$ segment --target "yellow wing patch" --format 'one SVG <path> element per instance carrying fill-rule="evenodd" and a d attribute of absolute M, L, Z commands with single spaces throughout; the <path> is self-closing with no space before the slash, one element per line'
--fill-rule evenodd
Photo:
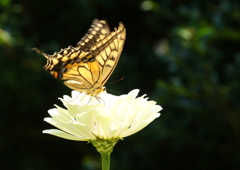
<path fill-rule="evenodd" d="M 123 24 L 119 22 L 119 27 L 111 32 L 106 21 L 94 19 L 92 24 L 90 28 L 83 38 L 78 42 L 76 47 L 69 46 L 69 47 L 60 50 L 60 52 L 56 52 L 52 55 L 46 54 L 36 48 L 33 48 L 34 51 L 43 55 L 47 58 L 47 63 L 43 68 L 48 71 L 56 78 L 67 80 L 63 83 L 70 88 L 96 97 L 105 90 L 104 86 L 107 81 L 111 75 L 117 64 L 121 54 L 124 44 L 126 37 L 126 30 Z"/>

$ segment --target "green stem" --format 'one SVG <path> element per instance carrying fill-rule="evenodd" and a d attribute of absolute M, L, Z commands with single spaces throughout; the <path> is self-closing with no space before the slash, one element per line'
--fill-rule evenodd
<path fill-rule="evenodd" d="M 102 170 L 110 170 L 110 153 L 102 152 L 101 151 L 102 165 Z"/>

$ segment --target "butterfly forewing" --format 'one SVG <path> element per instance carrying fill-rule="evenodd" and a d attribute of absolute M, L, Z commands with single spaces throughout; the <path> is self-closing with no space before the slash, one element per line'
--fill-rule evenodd
<path fill-rule="evenodd" d="M 106 21 L 102 20 L 98 20 L 97 19 L 93 20 L 91 27 L 82 39 L 77 43 L 77 47 L 78 47 L 83 51 L 89 52 L 92 46 L 99 42 L 99 41 L 103 39 L 108 35 L 109 35 L 110 31 L 109 27 Z"/>
<path fill-rule="evenodd" d="M 103 40 L 96 44 L 96 47 L 93 47 L 93 49 L 91 52 L 96 55 L 96 59 L 102 67 L 101 72 L 101 79 L 98 81 L 101 81 L 101 85 L 104 85 L 109 78 L 116 66 L 120 57 L 124 44 L 126 36 L 126 31 L 123 24 L 121 22 L 120 24 L 117 31 L 113 32 L 107 37 Z"/>

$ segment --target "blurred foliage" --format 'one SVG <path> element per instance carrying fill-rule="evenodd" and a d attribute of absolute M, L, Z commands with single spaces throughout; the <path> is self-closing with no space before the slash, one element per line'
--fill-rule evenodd
<path fill-rule="evenodd" d="M 127 32 L 126 43 L 120 61 L 109 82 L 119 80 L 123 75 L 125 80 L 107 85 L 108 91 L 116 95 L 128 92 L 139 87 L 141 94 L 147 94 L 153 100 L 163 107 L 162 115 L 144 130 L 119 142 L 116 146 L 112 156 L 112 170 L 144 169 L 156 170 L 161 169 L 240 169 L 240 163 L 240 59 L 240 5 L 238 1 L 231 1 L 223 0 L 214 2 L 194 0 L 190 1 L 156 0 L 136 1 L 85 0 L 34 1 L 0 0 L 0 56 L 1 62 L 0 73 L 1 77 L 0 86 L 1 101 L 0 114 L 1 135 L 0 146 L 1 159 L 0 169 L 52 169 L 72 169 L 97 170 L 100 166 L 100 156 L 93 147 L 85 142 L 77 142 L 65 140 L 41 133 L 41 131 L 52 127 L 42 121 L 44 117 L 48 116 L 47 112 L 55 103 L 61 105 L 57 98 L 65 94 L 70 95 L 71 90 L 64 86 L 60 80 L 56 80 L 42 68 L 45 63 L 45 58 L 32 52 L 31 48 L 36 47 L 48 53 L 52 53 L 70 45 L 74 46 L 86 32 L 94 18 L 107 20 L 111 28 L 116 27 L 120 21 L 126 26 Z"/>

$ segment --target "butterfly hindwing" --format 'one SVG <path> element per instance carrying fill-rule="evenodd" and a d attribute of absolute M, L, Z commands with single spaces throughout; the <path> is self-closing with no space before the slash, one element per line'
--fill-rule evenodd
<path fill-rule="evenodd" d="M 92 59 L 87 56 L 91 47 L 97 43 L 99 41 L 105 38 L 110 32 L 110 30 L 106 21 L 102 20 L 94 19 L 91 26 L 83 38 L 77 43 L 77 47 L 74 47 L 70 46 L 66 48 L 62 49 L 58 52 L 56 52 L 52 55 L 47 54 L 35 48 L 32 49 L 45 56 L 48 60 L 47 64 L 43 68 L 49 71 L 64 72 L 61 70 L 63 66 L 74 63 L 79 62 L 86 62 Z"/>

